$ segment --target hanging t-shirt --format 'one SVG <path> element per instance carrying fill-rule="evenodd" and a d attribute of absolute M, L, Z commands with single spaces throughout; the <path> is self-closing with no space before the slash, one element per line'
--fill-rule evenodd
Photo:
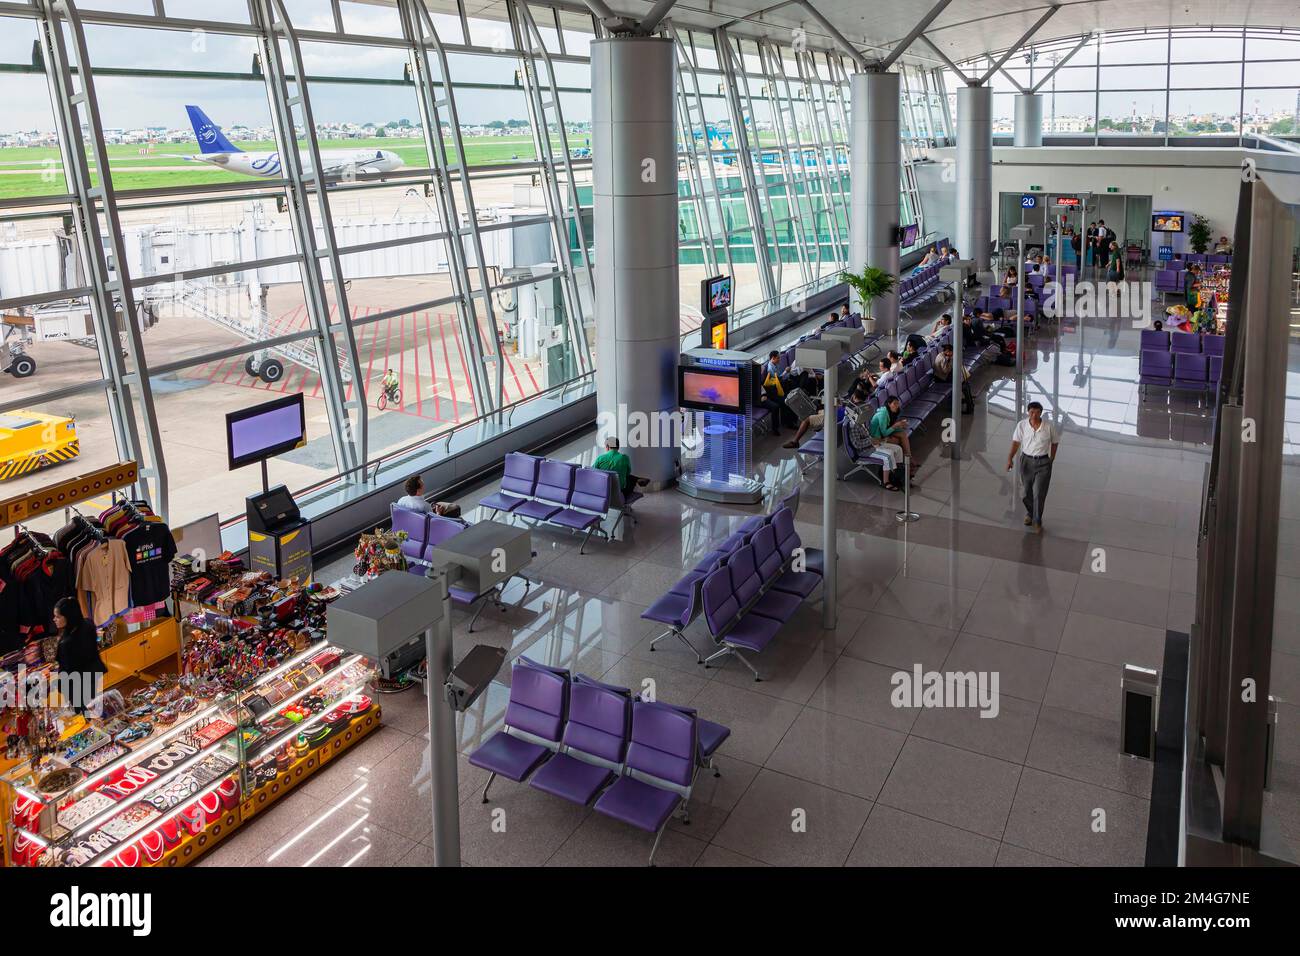
<path fill-rule="evenodd" d="M 166 523 L 145 521 L 121 537 L 126 545 L 130 567 L 131 605 L 138 607 L 152 605 L 164 600 L 170 595 L 170 579 L 169 564 L 177 552 L 172 533 Z"/>
<path fill-rule="evenodd" d="M 76 578 L 76 585 L 83 611 L 96 626 L 100 626 L 129 606 L 129 588 L 131 580 L 131 570 L 124 542 L 110 538 L 103 543 L 87 547 L 80 558 Z"/>

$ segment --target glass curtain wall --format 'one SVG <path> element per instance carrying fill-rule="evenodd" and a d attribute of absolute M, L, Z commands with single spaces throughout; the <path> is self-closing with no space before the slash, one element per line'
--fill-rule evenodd
<path fill-rule="evenodd" d="M 80 440 L 79 462 L 8 478 L 0 498 L 127 457 L 141 462 L 150 499 L 176 525 L 213 513 L 236 519 L 262 480 L 256 468 L 226 471 L 224 414 L 283 394 L 304 394 L 309 441 L 270 463 L 270 479 L 296 491 L 363 479 L 377 463 L 560 390 L 590 383 L 594 338 L 589 44 L 602 30 L 581 5 L 510 0 L 475 4 L 406 0 L 383 4 L 330 0 L 86 0 L 59 8 L 43 1 L 8 3 L 0 17 L 0 65 L 7 94 L 0 103 L 0 370 L 0 416 L 40 414 L 74 419 Z M 848 256 L 848 65 L 834 53 L 703 31 L 665 29 L 679 46 L 678 129 L 683 330 L 699 325 L 698 280 L 718 272 L 737 276 L 737 316 L 752 315 L 835 281 Z M 918 162 L 949 135 L 934 76 L 907 68 L 902 119 L 907 161 Z M 905 222 L 923 220 L 909 165 L 901 183 Z"/>
<path fill-rule="evenodd" d="M 1043 96 L 1043 135 L 1089 137 L 1097 144 L 1123 144 L 1125 137 L 1158 138 L 1165 142 L 1206 136 L 1229 137 L 1260 135 L 1280 137 L 1300 137 L 1300 31 L 1223 27 L 1119 32 L 1099 35 L 1080 45 L 1080 37 L 1029 46 L 1015 54 L 990 82 L 994 90 L 994 136 L 1013 134 L 1015 84 L 1030 88 L 1052 73 L 1039 91 Z M 971 72 L 986 70 L 993 60 L 985 56 L 961 64 Z M 945 71 L 951 103 L 955 103 L 956 77 Z"/>

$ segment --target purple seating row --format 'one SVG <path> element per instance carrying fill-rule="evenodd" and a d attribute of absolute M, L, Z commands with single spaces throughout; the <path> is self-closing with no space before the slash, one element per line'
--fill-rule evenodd
<path fill-rule="evenodd" d="M 1181 293 L 1185 291 L 1187 273 L 1179 269 L 1158 269 L 1155 274 L 1154 287 L 1156 292 L 1162 295 L 1173 293 Z"/>
<path fill-rule="evenodd" d="M 794 559 L 794 549 L 801 547 L 794 525 L 794 509 L 797 505 L 797 493 L 782 500 L 771 514 L 753 516 L 742 523 L 740 527 L 704 556 L 663 595 L 641 614 L 641 618 L 661 624 L 668 628 L 651 642 L 651 650 L 665 637 L 674 636 L 696 655 L 697 663 L 708 664 L 683 633 L 703 612 L 703 585 L 708 575 L 727 566 L 729 560 L 739 549 L 753 543 L 755 537 L 766 529 L 771 530 L 781 557 L 782 572 L 792 575 L 784 581 L 786 589 L 797 585 L 802 592 L 801 599 L 811 593 L 820 580 L 821 552 L 816 549 L 803 549 L 801 553 L 807 570 L 801 573 L 788 567 Z M 770 543 L 765 535 L 764 544 Z"/>
<path fill-rule="evenodd" d="M 481 798 L 486 804 L 491 783 L 499 775 L 569 801 L 656 835 L 648 861 L 651 866 L 666 823 L 680 809 L 689 824 L 688 804 L 698 771 L 707 767 L 720 777 L 712 759 L 718 748 L 730 735 L 730 728 L 698 717 L 695 709 L 635 698 L 628 688 L 611 685 L 519 657 L 513 665 L 510 693 L 503 728 L 470 755 L 468 761 L 490 773 Z"/>
<path fill-rule="evenodd" d="M 1174 253 L 1173 261 L 1180 263 L 1207 265 L 1230 265 L 1233 258 L 1231 254 L 1213 253 Z"/>
<path fill-rule="evenodd" d="M 432 562 L 433 550 L 470 526 L 464 521 L 435 514 L 417 512 L 391 504 L 390 509 L 393 532 L 404 532 L 407 538 L 399 545 L 407 561 L 407 570 L 415 574 L 423 575 Z M 454 602 L 467 608 L 478 606 L 469 622 L 468 629 L 471 633 L 478 617 L 492 598 L 498 606 L 504 607 L 499 598 L 506 582 L 499 583 L 482 593 L 477 593 L 453 581 L 448 587 L 449 595 Z M 521 602 L 526 597 L 532 583 L 525 575 L 519 574 L 526 584 Z"/>
<path fill-rule="evenodd" d="M 1200 390 L 1217 388 L 1221 377 L 1223 355 L 1156 349 L 1142 349 L 1139 365 L 1139 385 L 1145 391 L 1146 386 L 1153 385 Z"/>
<path fill-rule="evenodd" d="M 707 669 L 713 661 L 729 656 L 736 656 L 753 674 L 756 682 L 763 678 L 741 651 L 761 653 L 804 601 L 822 582 L 821 572 L 810 568 L 794 525 L 793 512 L 782 506 L 735 551 L 720 558 L 715 567 L 704 576 L 701 587 L 702 610 L 708 632 L 719 649 L 703 661 Z"/>
<path fill-rule="evenodd" d="M 501 490 L 480 500 L 480 505 L 490 510 L 492 515 L 502 512 L 539 522 L 549 522 L 573 532 L 586 532 L 579 554 L 584 553 L 585 544 L 596 530 L 608 541 L 634 501 L 641 497 L 640 493 L 623 494 L 616 473 L 512 451 L 506 455 Z M 608 532 L 601 525 L 611 511 L 619 513 L 614 525 Z"/>
<path fill-rule="evenodd" d="M 1147 329 L 1142 331 L 1140 347 L 1143 351 L 1152 349 L 1171 351 L 1181 353 L 1202 353 L 1206 355 L 1223 355 L 1225 340 L 1223 336 L 1213 334 Z"/>

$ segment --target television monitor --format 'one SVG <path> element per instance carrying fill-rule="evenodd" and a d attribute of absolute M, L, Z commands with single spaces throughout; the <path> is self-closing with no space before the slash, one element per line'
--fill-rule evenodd
<path fill-rule="evenodd" d="M 1153 213 L 1151 232 L 1180 233 L 1184 231 L 1185 217 L 1182 212 L 1173 212 L 1166 211 Z"/>
<path fill-rule="evenodd" d="M 719 275 L 702 280 L 702 312 L 706 315 L 712 315 L 722 310 L 730 308 L 733 300 L 733 280 L 731 276 Z"/>
<path fill-rule="evenodd" d="M 696 410 L 735 413 L 741 412 L 740 370 L 706 370 L 690 367 L 679 367 L 679 407 Z"/>
<path fill-rule="evenodd" d="M 900 246 L 907 247 L 915 245 L 919 239 L 919 225 L 915 223 L 902 226 L 900 230 Z"/>
<path fill-rule="evenodd" d="M 277 455 L 305 444 L 305 410 L 302 392 L 252 407 L 226 413 L 226 427 L 229 469 L 233 470 Z"/>

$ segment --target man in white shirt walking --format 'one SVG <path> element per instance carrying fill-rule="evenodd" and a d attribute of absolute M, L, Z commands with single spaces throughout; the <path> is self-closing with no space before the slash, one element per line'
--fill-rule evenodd
<path fill-rule="evenodd" d="M 1007 471 L 1013 469 L 1016 453 L 1020 453 L 1020 478 L 1024 492 L 1023 502 L 1027 513 L 1023 522 L 1037 534 L 1041 533 L 1043 512 L 1052 474 L 1052 467 L 1060 441 L 1059 430 L 1043 418 L 1043 407 L 1038 401 L 1032 401 L 1027 405 L 1028 417 L 1018 423 L 1015 429 L 1007 461 Z"/>

